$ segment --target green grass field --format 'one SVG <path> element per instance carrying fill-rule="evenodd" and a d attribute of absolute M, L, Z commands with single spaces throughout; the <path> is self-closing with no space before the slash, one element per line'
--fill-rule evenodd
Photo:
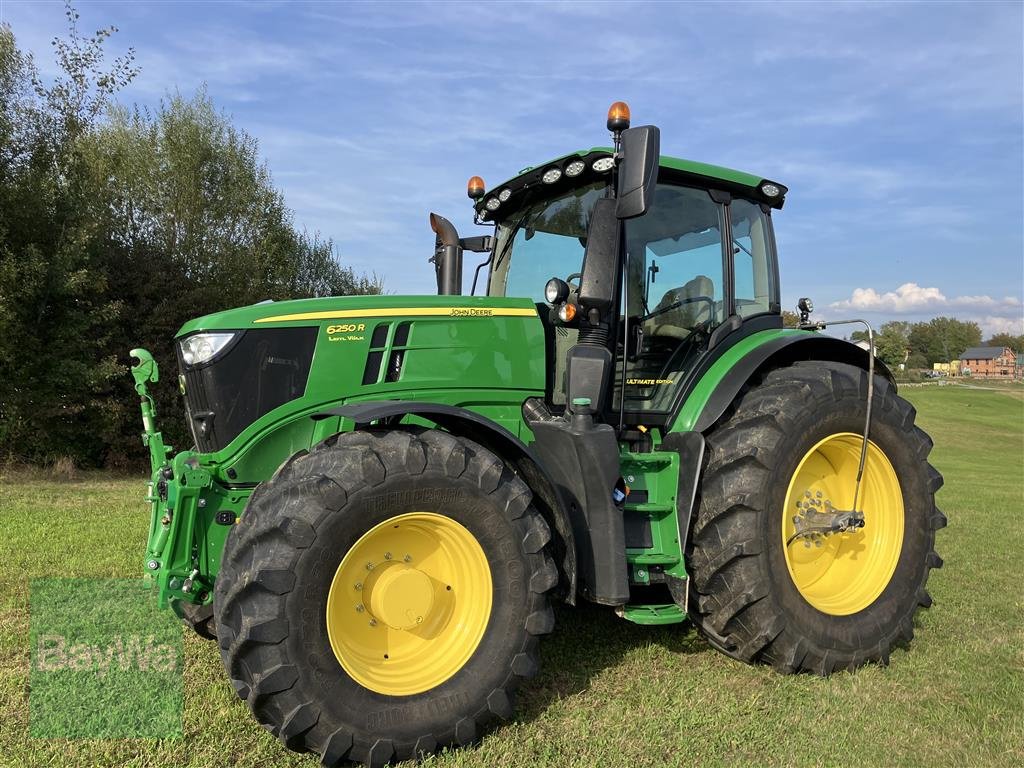
<path fill-rule="evenodd" d="M 932 460 L 947 480 L 938 501 L 950 520 L 937 545 L 947 564 L 928 582 L 935 606 L 918 614 L 915 639 L 909 651 L 896 651 L 888 668 L 871 667 L 822 679 L 805 675 L 786 677 L 731 661 L 709 648 L 688 625 L 662 628 L 635 627 L 598 608 L 558 611 L 556 634 L 542 644 L 543 672 L 520 692 L 517 719 L 487 735 L 479 748 L 445 753 L 428 761 L 437 766 L 541 765 L 673 766 L 741 764 L 774 765 L 1021 766 L 1024 762 L 1024 613 L 1019 560 L 1024 543 L 1024 396 L 1022 390 L 927 386 L 903 390 L 919 411 L 919 422 L 936 440 Z M 0 766 L 315 766 L 315 758 L 290 754 L 255 722 L 227 684 L 215 645 L 187 636 L 183 740 L 51 740 L 29 738 L 29 579 L 41 577 L 135 577 L 139 572 L 148 522 L 141 480 L 91 476 L 75 483 L 11 472 L 0 483 Z"/>

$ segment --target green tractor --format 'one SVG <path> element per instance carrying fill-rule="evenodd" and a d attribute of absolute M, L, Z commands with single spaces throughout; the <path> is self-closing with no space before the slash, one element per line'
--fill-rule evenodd
<path fill-rule="evenodd" d="M 152 518 L 145 567 L 159 599 L 199 633 L 216 638 L 229 679 L 260 723 L 292 750 L 317 752 L 328 767 L 350 760 L 375 765 L 427 755 L 444 746 L 472 744 L 492 723 L 513 717 L 515 689 L 538 671 L 538 639 L 556 628 L 552 603 L 596 602 L 636 625 L 694 624 L 712 647 L 741 661 L 822 675 L 888 660 L 893 647 L 911 641 L 916 608 L 930 605 L 925 580 L 942 562 L 932 546 L 946 520 L 933 501 L 943 479 L 926 461 L 932 444 L 872 351 L 824 334 L 801 299 L 801 328 L 783 328 L 772 213 L 782 208 L 787 188 L 755 175 L 661 155 L 657 127 L 629 128 L 628 108 L 619 101 L 608 114 L 614 147 L 583 150 L 526 170 L 488 191 L 477 176 L 469 185 L 477 222 L 493 228 L 487 236 L 460 238 L 450 222 L 432 213 L 438 296 L 362 296 L 261 303 L 192 320 L 180 330 L 175 344 L 193 449 L 175 454 L 163 443 L 147 388 L 159 375 L 149 352 L 132 350 L 152 468 Z M 484 253 L 472 284 L 483 274 L 481 296 L 462 295 L 464 251 Z"/>

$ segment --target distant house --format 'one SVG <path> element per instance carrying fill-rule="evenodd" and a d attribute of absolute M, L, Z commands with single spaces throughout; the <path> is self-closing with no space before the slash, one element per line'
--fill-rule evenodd
<path fill-rule="evenodd" d="M 1008 347 L 993 347 L 984 346 L 968 348 L 959 358 L 962 373 L 976 377 L 995 378 L 999 377 L 1014 378 L 1018 370 L 1016 353 Z"/>

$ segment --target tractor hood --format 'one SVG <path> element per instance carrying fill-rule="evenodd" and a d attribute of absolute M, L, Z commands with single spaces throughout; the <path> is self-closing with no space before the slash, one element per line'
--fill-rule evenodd
<path fill-rule="evenodd" d="M 420 399 L 463 407 L 471 404 L 494 420 L 516 426 L 522 401 L 545 392 L 545 334 L 535 305 L 530 299 L 450 296 L 384 296 L 374 295 L 267 302 L 205 316 L 184 324 L 176 340 L 181 392 L 185 395 L 187 419 L 200 454 L 219 454 L 242 481 L 266 475 L 267 467 L 252 465 L 262 454 L 257 448 L 261 439 L 285 440 L 293 450 L 308 449 L 313 436 L 311 414 L 357 400 Z"/>

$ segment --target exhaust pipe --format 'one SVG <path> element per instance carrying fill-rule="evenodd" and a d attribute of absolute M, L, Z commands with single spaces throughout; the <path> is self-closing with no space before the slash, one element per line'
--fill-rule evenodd
<path fill-rule="evenodd" d="M 462 289 L 462 260 L 463 250 L 460 244 L 457 231 L 450 221 L 435 213 L 430 213 L 430 225 L 436 235 L 435 252 L 430 261 L 434 263 L 437 282 L 438 295 L 461 295 Z"/>

